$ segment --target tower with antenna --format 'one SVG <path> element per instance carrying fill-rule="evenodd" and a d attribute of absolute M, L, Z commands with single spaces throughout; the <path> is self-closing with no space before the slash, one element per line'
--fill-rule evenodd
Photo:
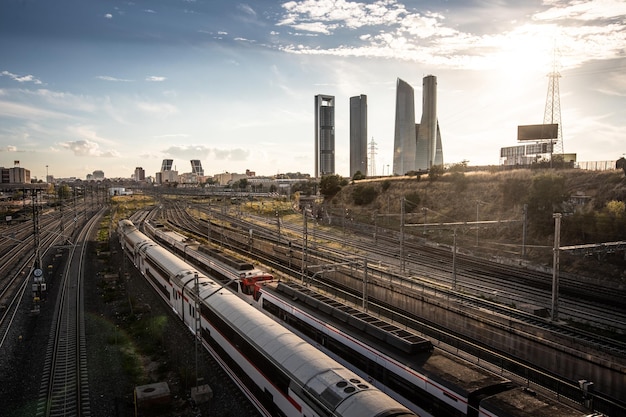
<path fill-rule="evenodd" d="M 558 51 L 555 46 L 553 54 L 553 60 L 552 71 L 548 75 L 549 80 L 544 116 L 543 124 L 558 124 L 558 129 L 557 138 L 552 149 L 552 154 L 562 155 L 564 152 L 561 116 L 559 82 L 560 74 L 558 70 L 559 66 L 557 56 Z"/>
<path fill-rule="evenodd" d="M 377 153 L 377 146 L 376 148 L 377 143 L 375 142 L 373 136 L 371 140 L 369 143 L 369 159 L 368 163 L 369 165 L 369 169 L 368 176 L 371 177 L 376 176 L 376 167 L 375 156 Z"/>

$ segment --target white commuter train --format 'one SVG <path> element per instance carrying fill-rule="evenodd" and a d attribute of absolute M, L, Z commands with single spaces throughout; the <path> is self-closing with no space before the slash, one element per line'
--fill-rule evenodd
<path fill-rule="evenodd" d="M 171 307 L 191 331 L 195 332 L 198 317 L 203 345 L 220 358 L 229 373 L 263 414 L 270 416 L 320 417 L 325 416 L 350 417 L 416 417 L 417 415 L 305 341 L 214 280 L 200 272 L 179 257 L 159 245 L 137 229 L 130 220 L 121 220 L 118 225 L 119 238 L 124 251 L 141 273 Z"/>
<path fill-rule="evenodd" d="M 211 257 L 210 253 L 218 253 L 211 249 L 203 251 L 203 247 L 182 235 L 154 223 L 146 224 L 150 234 L 201 269 L 233 282 L 229 287 L 240 294 L 254 293 L 254 301 L 258 308 L 276 318 L 324 352 L 421 416 L 484 417 L 519 417 L 529 415 L 555 417 L 567 416 L 582 417 L 588 415 L 556 401 L 536 395 L 533 391 L 517 386 L 507 379 L 433 347 L 429 341 L 384 322 L 380 328 L 375 326 L 375 318 L 366 316 L 363 312 L 342 305 L 333 307 L 337 300 L 321 300 L 319 294 L 312 297 L 307 289 L 281 282 L 264 285 L 272 276 L 250 265 L 244 269 L 252 271 L 249 275 L 257 278 L 250 280 L 240 273 L 242 261 L 230 256 L 228 262 L 223 262 L 223 256 Z"/>

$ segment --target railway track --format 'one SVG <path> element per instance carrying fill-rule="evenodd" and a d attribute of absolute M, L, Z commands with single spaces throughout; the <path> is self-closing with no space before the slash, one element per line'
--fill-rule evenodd
<path fill-rule="evenodd" d="M 368 263 L 370 276 L 380 277 L 396 284 L 404 285 L 424 291 L 431 291 L 441 297 L 456 298 L 461 303 L 476 309 L 486 310 L 534 326 L 540 332 L 553 332 L 577 343 L 592 346 L 600 351 L 605 351 L 617 357 L 626 355 L 626 346 L 621 341 L 602 337 L 595 332 L 591 333 L 571 327 L 563 323 L 557 323 L 478 296 L 473 296 L 454 290 L 440 282 L 418 279 L 402 274 L 397 266 L 373 262 Z M 302 238 L 286 238 L 285 231 L 291 226 L 281 223 L 283 234 L 279 242 L 277 236 L 275 222 L 261 221 L 247 222 L 237 216 L 232 217 L 219 212 L 210 212 L 212 235 L 213 242 L 243 253 L 276 270 L 298 277 L 300 273 L 297 267 L 289 269 L 285 261 L 285 253 L 293 251 L 295 255 L 291 259 L 300 259 L 301 247 Z M 337 249 L 335 243 L 311 245 L 307 249 L 310 261 L 319 264 L 337 264 L 351 258 L 363 259 L 361 251 L 353 246 Z M 176 227 L 203 238 L 207 237 L 207 227 L 206 220 L 201 221 L 188 214 L 183 210 L 173 209 L 164 217 Z M 251 246 L 250 239 L 253 235 L 255 239 L 267 239 L 276 254 L 282 251 L 282 256 L 254 253 L 248 253 Z M 405 313 L 392 306 L 380 303 L 381 307 L 389 311 L 397 318 Z M 537 378 L 544 378 L 545 370 L 532 371 L 529 367 L 524 373 L 536 372 Z M 321 240 L 332 242 L 332 238 L 317 231 L 316 235 Z M 318 274 L 311 270 L 306 270 L 307 279 L 316 278 Z M 293 225 L 295 236 L 302 233 L 302 226 Z M 350 296 L 356 299 L 362 296 L 358 289 Z M 511 367 L 521 369 L 513 358 Z M 349 289 L 338 289 L 336 284 L 332 284 L 335 290 L 348 292 Z M 611 405 L 612 398 L 600 399 Z M 570 386 L 571 382 L 565 382 L 563 387 Z M 368 299 L 372 303 L 378 303 L 378 300 Z M 375 250 L 375 246 L 370 244 L 370 249 Z M 362 239 L 355 237 L 352 242 Z M 287 249 L 287 241 L 292 242 Z M 230 240 L 222 235 L 231 236 Z M 438 274 L 446 275 L 445 271 Z M 438 332 L 446 331 L 439 328 Z M 500 363 L 505 359 L 499 358 Z M 522 367 L 526 369 L 527 364 Z"/>
<path fill-rule="evenodd" d="M 68 416 L 91 416 L 89 396 L 84 321 L 83 288 L 84 261 L 88 238 L 96 227 L 103 212 L 102 210 L 98 215 L 91 217 L 79 233 L 76 245 L 71 245 L 60 288 L 49 338 L 37 409 L 37 417 Z"/>

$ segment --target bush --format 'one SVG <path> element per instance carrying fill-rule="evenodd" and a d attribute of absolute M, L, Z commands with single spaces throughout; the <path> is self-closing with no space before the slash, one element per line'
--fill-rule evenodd
<path fill-rule="evenodd" d="M 352 196 L 355 205 L 365 205 L 369 204 L 375 200 L 378 195 L 377 190 L 372 186 L 358 186 L 353 189 Z"/>

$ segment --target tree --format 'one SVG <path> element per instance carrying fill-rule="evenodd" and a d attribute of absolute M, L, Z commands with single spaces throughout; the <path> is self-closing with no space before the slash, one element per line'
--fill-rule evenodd
<path fill-rule="evenodd" d="M 624 173 L 626 177 L 626 158 L 622 157 L 620 159 L 616 161 L 616 169 L 621 169 L 625 172 Z"/>
<path fill-rule="evenodd" d="M 565 177 L 549 174 L 543 174 L 533 177 L 527 200 L 529 216 L 532 222 L 538 229 L 541 233 L 548 233 L 552 230 L 553 224 L 553 212 L 562 211 L 562 203 L 569 199 L 570 196 L 566 189 L 565 181 Z"/>
<path fill-rule="evenodd" d="M 378 196 L 378 192 L 375 187 L 369 185 L 364 186 L 358 186 L 354 187 L 352 194 L 353 200 L 355 205 L 366 205 L 371 203 Z"/>
<path fill-rule="evenodd" d="M 434 181 L 443 175 L 444 171 L 444 169 L 443 165 L 433 165 L 430 169 L 428 173 L 429 179 L 430 181 Z"/>
<path fill-rule="evenodd" d="M 342 178 L 338 175 L 328 175 L 323 177 L 320 181 L 320 193 L 326 198 L 332 197 L 338 193 L 341 189 Z"/>
<path fill-rule="evenodd" d="M 366 178 L 365 174 L 364 174 L 360 171 L 356 171 L 352 178 L 353 181 L 365 179 Z"/>
<path fill-rule="evenodd" d="M 70 188 L 68 185 L 64 184 L 59 187 L 57 191 L 58 197 L 61 200 L 65 200 L 70 198 L 71 194 Z"/>

